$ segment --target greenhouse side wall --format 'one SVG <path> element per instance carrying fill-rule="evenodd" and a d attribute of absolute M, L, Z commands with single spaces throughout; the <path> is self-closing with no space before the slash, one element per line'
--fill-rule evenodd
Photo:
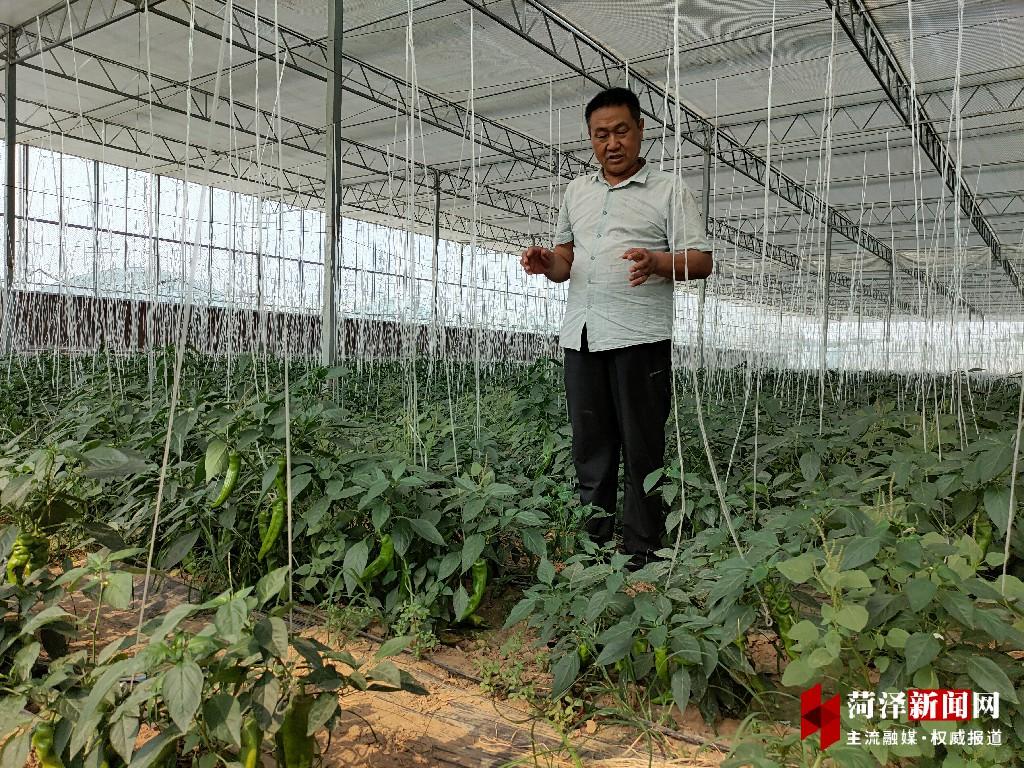
<path fill-rule="evenodd" d="M 313 315 L 162 302 L 29 291 L 13 291 L 11 306 L 13 349 L 33 352 L 49 350 L 135 352 L 176 343 L 183 313 L 188 311 L 187 347 L 206 354 L 220 355 L 268 349 L 295 357 L 318 359 L 321 347 L 321 320 Z M 478 356 L 486 361 L 530 360 L 561 354 L 555 338 L 538 334 L 494 331 L 469 327 L 445 327 L 436 331 L 427 325 L 366 318 L 344 318 L 338 347 L 341 356 L 392 359 L 414 354 L 421 355 L 470 360 Z"/>

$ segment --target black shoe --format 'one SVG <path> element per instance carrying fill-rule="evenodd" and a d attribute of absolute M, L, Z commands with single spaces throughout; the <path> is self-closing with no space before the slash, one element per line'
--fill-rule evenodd
<path fill-rule="evenodd" d="M 650 563 L 658 559 L 651 553 L 644 552 L 642 553 L 623 553 L 630 554 L 630 558 L 624 568 L 630 573 L 634 573 L 640 570 Z"/>

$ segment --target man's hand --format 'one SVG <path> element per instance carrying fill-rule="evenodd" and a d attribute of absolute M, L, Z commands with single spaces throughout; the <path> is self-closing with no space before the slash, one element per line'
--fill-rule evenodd
<path fill-rule="evenodd" d="M 636 287 L 646 282 L 649 276 L 655 273 L 657 265 L 657 254 L 649 249 L 639 248 L 631 248 L 624 253 L 622 258 L 633 262 L 629 272 L 629 279 L 631 287 Z"/>
<path fill-rule="evenodd" d="M 555 255 L 552 250 L 539 246 L 531 246 L 523 251 L 521 258 L 521 264 L 526 272 L 531 275 L 546 274 L 552 265 Z"/>

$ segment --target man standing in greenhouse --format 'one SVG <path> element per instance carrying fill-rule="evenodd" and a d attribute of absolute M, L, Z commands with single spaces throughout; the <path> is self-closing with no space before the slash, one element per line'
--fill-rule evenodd
<path fill-rule="evenodd" d="M 625 473 L 622 550 L 631 556 L 630 569 L 644 566 L 661 546 L 666 512 L 660 494 L 644 494 L 643 483 L 648 474 L 664 465 L 665 428 L 671 404 L 673 280 L 704 279 L 712 273 L 711 249 L 696 198 L 677 175 L 650 167 L 641 156 L 643 125 L 638 97 L 625 88 L 603 90 L 587 104 L 584 115 L 595 156 L 602 170 L 573 179 L 565 190 L 553 249 L 533 245 L 522 253 L 521 262 L 527 274 L 543 274 L 553 282 L 570 281 L 560 340 L 565 356 L 564 376 L 573 440 L 573 456 L 582 501 L 608 513 L 590 520 L 587 527 L 592 539 L 604 545 L 613 539 L 621 450 Z"/>

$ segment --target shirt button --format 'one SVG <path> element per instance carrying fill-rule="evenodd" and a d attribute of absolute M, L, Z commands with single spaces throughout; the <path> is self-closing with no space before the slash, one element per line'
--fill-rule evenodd
<path fill-rule="evenodd" d="M 596 236 L 598 239 L 602 237 L 602 235 L 601 234 L 597 234 Z"/>
<path fill-rule="evenodd" d="M 591 261 L 594 261 L 596 257 L 592 255 L 591 257 Z"/>
<path fill-rule="evenodd" d="M 603 210 L 602 213 L 602 215 L 607 215 L 607 210 Z"/>

